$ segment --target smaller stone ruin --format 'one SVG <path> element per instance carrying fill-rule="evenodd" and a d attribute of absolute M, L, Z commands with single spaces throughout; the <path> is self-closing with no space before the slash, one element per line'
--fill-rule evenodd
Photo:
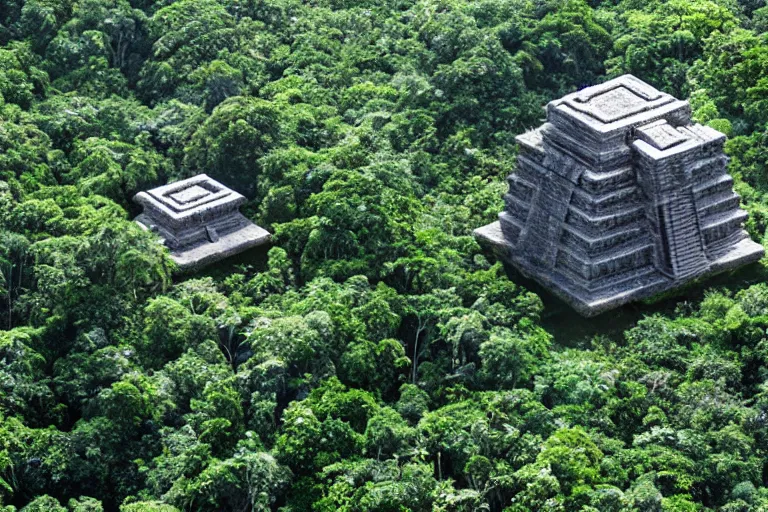
<path fill-rule="evenodd" d="M 133 200 L 143 207 L 143 213 L 136 217 L 135 221 L 146 229 L 155 232 L 162 237 L 165 245 L 170 249 L 172 258 L 182 270 L 196 269 L 244 251 L 252 247 L 265 243 L 271 238 L 267 231 L 251 222 L 238 211 L 247 198 L 203 174 L 138 193 Z"/>
<path fill-rule="evenodd" d="M 658 90 L 632 76 L 628 75 L 571 94 L 547 104 L 547 122 L 534 130 L 518 136 L 519 149 L 517 170 L 508 177 L 509 188 L 499 220 L 474 231 L 479 241 L 490 245 L 502 260 L 509 263 L 556 294 L 587 317 L 715 273 L 725 271 L 761 259 L 764 247 L 752 241 L 742 227 L 748 213 L 740 208 L 740 198 L 733 190 L 733 181 L 726 171 L 728 159 L 723 152 L 725 135 L 711 128 L 692 123 L 689 104 Z"/>

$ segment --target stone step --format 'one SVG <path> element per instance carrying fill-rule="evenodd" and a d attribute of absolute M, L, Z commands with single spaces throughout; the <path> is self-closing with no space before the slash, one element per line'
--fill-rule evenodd
<path fill-rule="evenodd" d="M 512 174 L 507 179 L 509 188 L 507 193 L 512 195 L 526 202 L 530 202 L 537 189 L 536 185 L 527 180 L 522 176 L 518 174 Z"/>
<path fill-rule="evenodd" d="M 708 263 L 705 255 L 697 209 L 691 188 L 681 190 L 673 197 L 664 209 L 665 213 L 663 219 L 658 219 L 662 223 L 662 230 L 659 234 L 665 260 L 669 258 L 669 269 L 676 278 L 692 275 L 707 268 Z"/>
<path fill-rule="evenodd" d="M 735 210 L 724 213 L 719 213 L 704 218 L 702 222 L 702 230 L 708 230 L 724 225 L 733 223 L 734 224 L 743 222 L 748 218 L 748 214 L 745 210 Z"/>
<path fill-rule="evenodd" d="M 740 196 L 729 190 L 702 198 L 702 201 L 697 202 L 697 206 L 700 217 L 707 217 L 739 208 L 740 204 Z"/>
<path fill-rule="evenodd" d="M 521 153 L 525 152 L 544 155 L 545 154 L 543 146 L 542 127 L 538 127 L 538 128 L 528 131 L 515 137 L 516 142 L 519 144 Z"/>
<path fill-rule="evenodd" d="M 577 286 L 586 292 L 592 294 L 607 290 L 623 289 L 628 286 L 634 286 L 640 283 L 649 283 L 666 280 L 666 278 L 651 264 L 643 266 L 600 279 L 589 281 L 585 280 L 565 269 L 557 269 L 561 273 Z"/>
<path fill-rule="evenodd" d="M 645 208 L 640 205 L 632 205 L 628 207 L 622 207 L 610 213 L 598 215 L 593 215 L 580 209 L 573 205 L 569 206 L 569 213 L 566 219 L 566 224 L 577 227 L 580 232 L 593 236 L 597 236 L 609 234 L 616 230 L 633 228 L 636 224 L 644 222 L 645 216 Z"/>
<path fill-rule="evenodd" d="M 731 176 L 726 174 L 724 174 L 713 179 L 697 185 L 693 187 L 694 198 L 698 201 L 701 198 L 728 190 L 732 190 L 733 184 L 733 180 Z"/>
<path fill-rule="evenodd" d="M 565 224 L 563 230 L 560 241 L 563 245 L 574 252 L 582 255 L 586 258 L 594 258 L 608 252 L 612 252 L 629 243 L 633 243 L 642 239 L 650 241 L 649 235 L 644 227 L 639 224 L 629 229 L 623 229 L 595 236 L 585 233 L 577 227 Z"/>
<path fill-rule="evenodd" d="M 597 172 L 589 170 L 585 171 L 581 176 L 580 181 L 580 185 L 586 192 L 596 195 L 603 194 L 616 189 L 634 184 L 636 181 L 634 169 L 630 166 L 622 166 L 613 170 L 605 172 Z"/>
<path fill-rule="evenodd" d="M 717 154 L 691 163 L 691 172 L 692 182 L 694 185 L 708 182 L 721 176 L 727 173 L 727 167 L 728 159 L 725 155 Z"/>
<path fill-rule="evenodd" d="M 703 219 L 701 225 L 705 245 L 709 246 L 715 243 L 719 240 L 729 237 L 735 232 L 742 232 L 742 225 L 748 216 L 747 212 L 743 210 L 738 209 L 723 213 L 718 213 Z"/>
<path fill-rule="evenodd" d="M 571 204 L 581 210 L 593 215 L 603 215 L 609 213 L 605 211 L 614 208 L 618 205 L 626 206 L 634 203 L 640 204 L 641 194 L 639 187 L 634 184 L 630 184 L 614 191 L 600 194 L 592 194 L 584 189 L 575 189 Z"/>
<path fill-rule="evenodd" d="M 639 241 L 593 259 L 580 256 L 564 247 L 559 248 L 557 260 L 559 265 L 564 266 L 583 278 L 589 280 L 598 279 L 612 275 L 616 273 L 652 263 L 653 245 L 647 240 Z"/>
<path fill-rule="evenodd" d="M 706 250 L 710 259 L 715 259 L 731 250 L 733 246 L 749 236 L 743 229 L 732 230 L 731 232 L 722 238 L 714 240 L 706 245 Z"/>
<path fill-rule="evenodd" d="M 520 186 L 533 192 L 537 189 L 536 185 L 524 176 L 522 172 L 518 172 L 511 174 L 507 177 L 507 181 L 510 186 Z"/>
<path fill-rule="evenodd" d="M 516 244 L 523 227 L 523 223 L 509 214 L 510 213 L 505 211 L 499 214 L 499 218 L 500 226 L 506 240 L 511 244 Z"/>
<path fill-rule="evenodd" d="M 531 203 L 523 200 L 507 192 L 503 197 L 505 204 L 505 211 L 509 213 L 524 223 L 527 219 L 531 207 Z"/>
<path fill-rule="evenodd" d="M 542 134 L 546 145 L 557 148 L 567 153 L 577 156 L 589 166 L 603 172 L 619 165 L 625 165 L 631 163 L 632 153 L 629 147 L 624 142 L 625 135 L 619 131 L 607 137 L 604 133 L 600 134 L 586 130 L 578 122 L 574 122 L 566 117 L 561 117 L 556 113 L 548 111 L 548 115 L 555 114 L 552 118 L 548 118 L 549 122 L 544 125 Z"/>

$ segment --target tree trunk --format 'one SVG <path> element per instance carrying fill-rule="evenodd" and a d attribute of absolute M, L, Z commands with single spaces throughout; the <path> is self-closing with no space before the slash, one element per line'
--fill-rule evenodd
<path fill-rule="evenodd" d="M 8 312 L 8 329 L 10 330 L 12 327 L 12 288 L 13 276 L 12 272 L 13 268 L 13 264 L 11 261 L 9 268 L 8 288 L 7 292 Z"/>
<path fill-rule="evenodd" d="M 418 346 L 420 335 L 424 328 L 421 320 L 419 318 L 419 322 L 415 338 L 414 347 L 413 367 L 412 372 L 412 383 L 416 384 L 417 375 L 418 355 Z"/>

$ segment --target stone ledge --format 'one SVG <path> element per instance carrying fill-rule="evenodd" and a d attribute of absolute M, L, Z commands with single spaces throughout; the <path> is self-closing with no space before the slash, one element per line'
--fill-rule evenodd
<path fill-rule="evenodd" d="M 243 218 L 247 223 L 241 228 L 221 236 L 216 242 L 209 242 L 183 250 L 171 252 L 171 257 L 178 266 L 180 271 L 185 272 L 192 271 L 242 252 L 253 247 L 267 243 L 271 238 L 271 234 L 264 229 Z M 149 228 L 137 219 L 137 223 L 145 229 Z"/>
<path fill-rule="evenodd" d="M 630 284 L 626 284 L 616 288 L 616 293 L 608 293 L 604 291 L 594 294 L 586 293 L 558 273 L 540 271 L 528 265 L 524 261 L 513 256 L 513 248 L 505 241 L 499 222 L 497 221 L 474 230 L 473 234 L 480 244 L 490 248 L 500 260 L 515 267 L 524 276 L 538 281 L 551 293 L 567 303 L 583 316 L 591 317 L 631 302 L 647 298 L 680 286 L 681 282 L 669 278 L 658 272 L 649 276 L 645 276 Z M 761 259 L 764 254 L 764 248 L 749 238 L 745 238 L 732 246 L 727 252 L 711 262 L 709 268 L 697 276 L 698 281 Z"/>

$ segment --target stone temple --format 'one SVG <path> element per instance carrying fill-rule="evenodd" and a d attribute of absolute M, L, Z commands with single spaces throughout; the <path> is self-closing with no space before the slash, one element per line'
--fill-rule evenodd
<path fill-rule="evenodd" d="M 517 137 L 519 148 L 517 171 L 508 177 L 509 189 L 498 221 L 474 231 L 480 242 L 492 246 L 500 259 L 515 266 L 523 275 L 534 279 L 588 317 L 640 298 L 647 297 L 709 274 L 725 271 L 761 259 L 764 247 L 752 241 L 742 227 L 748 213 L 740 208 L 740 197 L 732 191 L 733 179 L 725 172 L 728 159 L 723 152 L 725 136 L 712 128 L 692 123 L 689 104 L 657 90 L 629 74 L 610 81 L 568 95 L 547 105 L 547 121 L 540 127 Z"/>
<path fill-rule="evenodd" d="M 143 227 L 159 234 L 171 251 L 171 257 L 182 270 L 196 269 L 266 242 L 270 239 L 270 233 L 250 221 L 239 212 L 239 206 L 246 201 L 245 197 L 203 174 L 139 193 L 134 197 L 134 201 L 143 206 L 143 212 L 135 220 Z"/>

